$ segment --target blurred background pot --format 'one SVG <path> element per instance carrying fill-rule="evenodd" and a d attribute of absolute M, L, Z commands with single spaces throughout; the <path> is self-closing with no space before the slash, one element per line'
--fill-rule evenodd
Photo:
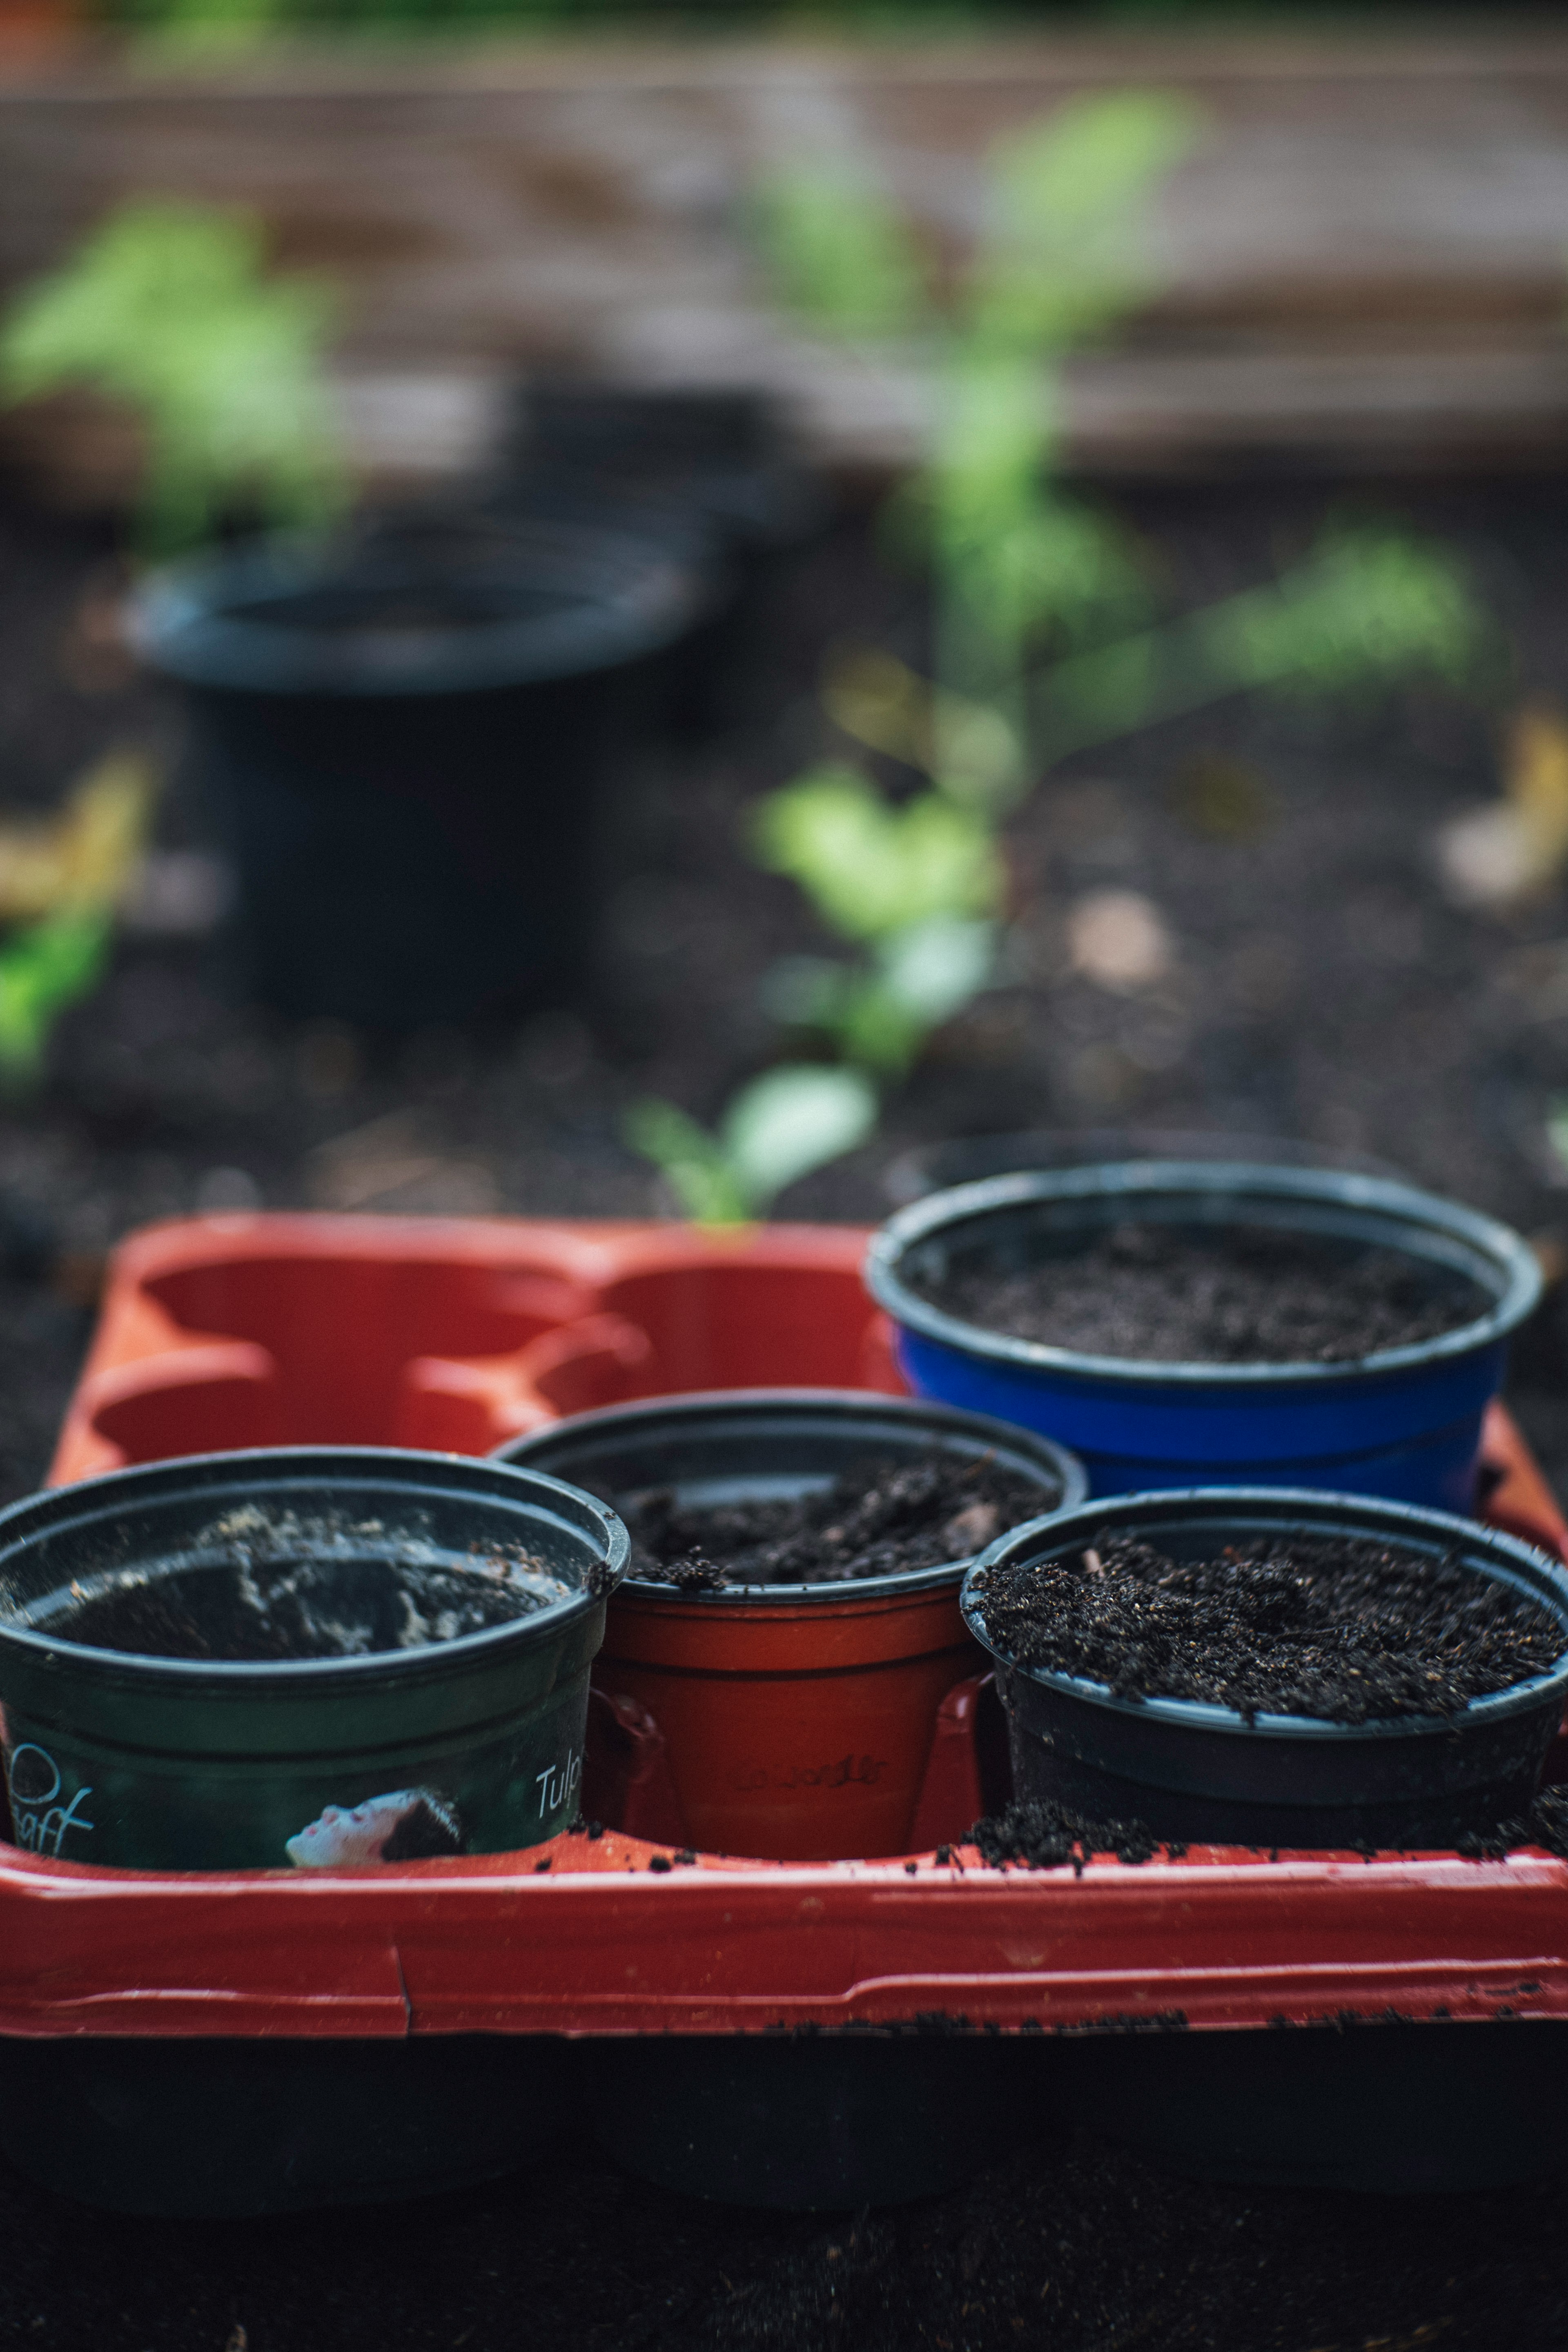
<path fill-rule="evenodd" d="M 1119 1698 L 1100 1682 L 1016 1662 L 986 1631 L 988 1580 L 1002 1568 L 1068 1558 L 1108 1537 L 1151 1543 L 1177 1561 L 1207 1559 L 1255 1538 L 1346 1537 L 1377 1541 L 1500 1581 L 1537 1601 L 1559 1620 L 1568 1653 L 1568 1571 L 1521 1541 L 1448 1515 L 1314 1493 L 1219 1488 L 1132 1496 L 1085 1507 L 1044 1528 L 1018 1530 L 992 1546 L 965 1579 L 962 1602 L 967 1627 L 996 1660 L 997 1688 L 1007 1717 L 1016 1797 L 1056 1801 L 1097 1821 L 1140 1820 L 1163 1840 L 1307 1848 L 1440 1847 L 1525 1812 L 1537 1791 L 1568 1688 L 1568 1654 L 1547 1675 L 1478 1700 L 1449 1718 L 1407 1717 L 1352 1725 L 1260 1712 L 1251 1723 L 1232 1708 L 1167 1697 Z"/>
<path fill-rule="evenodd" d="M 919 2036 L 850 2032 L 809 2036 L 651 2037 L 599 2042 L 588 2052 L 589 2083 L 597 2137 L 618 2163 L 661 2188 L 723 2202 L 787 2210 L 847 2210 L 947 2194 L 1026 2141 L 1071 2129 L 1070 2093 L 1081 2070 L 1074 2046 L 955 2033 Z"/>
<path fill-rule="evenodd" d="M 395 2040 L 142 2040 L 81 2035 L 58 2040 L 0 2038 L 0 2147 L 21 2172 L 56 2193 L 118 2212 L 184 2218 L 255 2215 L 425 2196 L 461 2189 L 549 2156 L 569 2109 L 568 2044 L 557 2037 L 430 2034 Z"/>
<path fill-rule="evenodd" d="M 492 509 L 502 516 L 576 519 L 654 539 L 715 572 L 720 587 L 711 612 L 692 635 L 673 645 L 659 664 L 659 715 L 679 734 L 703 733 L 733 721 L 743 710 L 759 667 L 774 650 L 766 629 L 770 601 L 786 560 L 826 527 L 831 504 L 819 481 L 797 460 L 773 402 L 759 390 L 634 387 L 566 378 L 539 378 L 522 387 L 514 405 L 507 476 L 493 494 Z"/>
<path fill-rule="evenodd" d="M 816 1585 L 740 1585 L 692 1594 L 645 1577 L 630 1578 L 616 1595 L 595 1685 L 636 1700 L 654 1717 L 663 1733 L 689 1841 L 701 1848 L 796 1860 L 898 1853 L 907 1849 L 942 1697 L 981 1662 L 958 1612 L 963 1561 L 909 1572 Z M 756 1391 L 680 1398 L 608 1409 L 548 1426 L 502 1449 L 499 1459 L 562 1477 L 629 1507 L 637 1495 L 670 1488 L 681 1508 L 788 1497 L 827 1487 L 842 1474 L 871 1460 L 912 1460 L 935 1445 L 968 1463 L 987 1459 L 1038 1489 L 1040 1514 L 1069 1507 L 1087 1491 L 1080 1465 L 1050 1441 L 949 1408 L 847 1392 Z"/>
<path fill-rule="evenodd" d="M 897 1324 L 896 1356 L 914 1391 L 1051 1433 L 1082 1455 L 1097 1495 L 1202 1484 L 1311 1486 L 1462 1511 L 1472 1507 L 1484 1409 L 1501 1386 L 1507 1338 L 1539 1303 L 1542 1279 L 1523 1239 L 1497 1221 L 1403 1184 L 1332 1170 L 1215 1162 L 1144 1161 L 1001 1175 L 915 1201 L 879 1230 L 867 1260 L 868 1287 Z M 984 1329 L 941 1310 L 925 1293 L 956 1268 L 1019 1272 L 1067 1257 L 1128 1222 L 1169 1226 L 1176 1235 L 1210 1235 L 1237 1223 L 1343 1244 L 1347 1265 L 1369 1248 L 1396 1249 L 1444 1274 L 1467 1276 L 1489 1303 L 1479 1318 L 1433 1339 L 1342 1362 L 1151 1362 L 1089 1354 Z"/>
<path fill-rule="evenodd" d="M 154 574 L 138 598 L 134 632 L 147 659 L 186 688 L 197 774 L 213 793 L 237 871 L 237 942 L 249 992 L 287 1013 L 397 1029 L 549 1003 L 571 993 L 589 961 L 595 894 L 595 839 L 606 754 L 636 716 L 649 663 L 710 610 L 717 587 L 694 547 L 569 519 L 508 519 L 454 509 L 394 518 L 321 548 L 274 541 L 218 554 Z"/>

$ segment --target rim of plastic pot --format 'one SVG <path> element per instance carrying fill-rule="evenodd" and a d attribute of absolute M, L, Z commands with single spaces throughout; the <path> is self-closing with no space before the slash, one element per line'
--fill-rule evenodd
<path fill-rule="evenodd" d="M 1230 1164 L 1295 1166 L 1332 1170 L 1409 1183 L 1408 1172 L 1394 1163 L 1368 1153 L 1274 1136 L 1221 1130 L 1172 1129 L 1135 1126 L 1089 1129 L 1039 1129 L 981 1132 L 909 1149 L 891 1160 L 883 1171 L 882 1188 L 894 1211 L 940 1192 L 1005 1174 L 1093 1165 L 1142 1161 L 1216 1161 Z"/>
<path fill-rule="evenodd" d="M 279 534 L 167 566 L 151 575 L 132 598 L 130 633 L 152 667 L 189 685 L 237 691 L 332 697 L 405 696 L 514 688 L 590 674 L 654 654 L 692 626 L 710 607 L 716 583 L 689 553 L 665 548 L 635 529 L 621 532 L 587 520 L 496 516 L 465 509 L 448 515 L 421 514 L 396 527 L 325 541 Z M 361 625 L 286 616 L 308 600 L 359 598 L 366 608 L 433 583 L 439 590 L 458 585 L 502 610 L 510 598 L 524 608 L 506 617 Z"/>
<path fill-rule="evenodd" d="M 1499 1220 L 1401 1182 L 1337 1170 L 1278 1164 L 1146 1160 L 1017 1172 L 959 1186 L 917 1200 L 888 1220 L 871 1240 L 863 1272 L 871 1297 L 897 1322 L 952 1349 L 1023 1369 L 1142 1383 L 1237 1387 L 1332 1381 L 1365 1374 L 1395 1373 L 1463 1356 L 1503 1339 L 1535 1309 L 1543 1290 L 1539 1265 L 1523 1239 Z M 1488 1314 L 1430 1339 L 1328 1362 L 1286 1360 L 1237 1363 L 1102 1356 L 994 1332 L 942 1312 L 909 1286 L 902 1270 L 914 1248 L 942 1231 L 1037 1202 L 1118 1201 L 1131 1216 L 1155 1201 L 1183 1197 L 1233 1202 L 1240 1223 L 1248 1202 L 1361 1213 L 1387 1223 L 1381 1245 L 1431 1258 L 1485 1284 L 1479 1264 L 1494 1276 L 1495 1303 Z M 1303 1217 L 1299 1225 L 1280 1219 L 1281 1229 L 1334 1235 L 1334 1224 Z M 1447 1245 L 1428 1253 L 1410 1247 L 1413 1230 Z"/>
<path fill-rule="evenodd" d="M 269 1687 L 279 1690 L 429 1675 L 432 1661 L 460 1665 L 503 1648 L 523 1630 L 564 1630 L 601 1605 L 623 1580 L 630 1549 L 627 1531 L 609 1506 L 547 1473 L 514 1468 L 489 1458 L 389 1447 L 301 1445 L 204 1454 L 125 1468 L 37 1493 L 0 1508 L 0 1580 L 13 1550 L 37 1538 L 113 1517 L 122 1511 L 245 1481 L 246 1492 L 261 1494 L 326 1478 L 335 1469 L 359 1487 L 374 1483 L 417 1491 L 440 1485 L 451 1495 L 458 1479 L 483 1496 L 515 1505 L 530 1495 L 577 1534 L 603 1542 L 605 1561 L 593 1581 L 518 1619 L 424 1648 L 294 1661 L 186 1659 L 103 1648 L 27 1628 L 0 1613 L 0 1650 L 13 1646 L 40 1661 L 65 1654 L 89 1672 L 179 1687 L 200 1683 L 250 1684 L 264 1665 Z"/>
<path fill-rule="evenodd" d="M 1457 1515 L 1319 1489 L 1216 1486 L 1111 1496 L 1060 1516 L 1008 1531 L 972 1565 L 963 1581 L 960 1605 L 967 1628 L 990 1655 L 1012 1672 L 1111 1712 L 1179 1728 L 1266 1738 L 1342 1742 L 1455 1731 L 1461 1725 L 1486 1725 L 1541 1706 L 1549 1692 L 1568 1697 L 1568 1569 L 1549 1555 L 1516 1538 Z M 1027 1664 L 1003 1649 L 985 1631 L 982 1604 L 987 1573 L 1028 1553 L 1041 1560 L 1086 1545 L 1109 1528 L 1127 1532 L 1177 1518 L 1223 1517 L 1234 1514 L 1246 1532 L 1266 1532 L 1269 1524 L 1349 1520 L 1371 1536 L 1429 1550 L 1436 1542 L 1484 1556 L 1496 1579 L 1554 1607 L 1563 1635 L 1563 1652 L 1552 1671 L 1468 1703 L 1459 1716 L 1383 1717 L 1349 1725 L 1324 1718 L 1259 1712 L 1249 1723 L 1237 1709 L 1165 1696 L 1121 1697 L 1102 1682 Z"/>
<path fill-rule="evenodd" d="M 696 1421 L 751 1418 L 804 1423 L 850 1408 L 867 1425 L 867 1444 L 875 1443 L 875 1423 L 975 1439 L 997 1455 L 999 1465 L 1030 1476 L 1047 1469 L 1059 1484 L 1062 1498 L 1054 1510 L 1026 1523 L 1032 1527 L 1050 1524 L 1088 1499 L 1089 1474 L 1077 1456 L 1050 1438 L 990 1416 L 930 1401 L 858 1391 L 816 1389 L 699 1391 L 599 1408 L 549 1423 L 495 1450 L 490 1458 L 525 1469 L 557 1444 L 624 1432 L 632 1440 L 657 1435 L 661 1422 L 678 1434 Z M 920 1594 L 959 1580 L 975 1559 L 972 1558 L 876 1577 L 805 1584 L 759 1583 L 688 1593 L 659 1580 L 626 1575 L 619 1588 L 628 1596 L 658 1603 L 721 1608 L 772 1602 L 794 1606 L 868 1601 Z"/>

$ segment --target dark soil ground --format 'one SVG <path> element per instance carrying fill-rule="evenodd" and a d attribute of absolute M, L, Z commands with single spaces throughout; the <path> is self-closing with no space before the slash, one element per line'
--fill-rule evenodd
<path fill-rule="evenodd" d="M 909 1572 L 971 1558 L 1008 1529 L 1052 1507 L 1051 1496 L 1037 1485 L 982 1462 L 963 1464 L 935 1449 L 912 1462 L 866 1462 L 819 1492 L 795 1498 L 680 1510 L 669 1490 L 658 1490 L 624 1507 L 634 1543 L 633 1573 L 667 1579 L 692 1591 L 723 1584 L 821 1583 Z"/>
<path fill-rule="evenodd" d="M 1428 1276 L 1415 1261 L 1387 1249 L 1353 1252 L 1322 1242 L 1242 1225 L 1220 1244 L 1184 1237 L 1168 1227 L 1143 1223 L 1117 1227 L 1073 1256 L 1055 1257 L 1024 1273 L 1002 1272 L 978 1265 L 958 1268 L 925 1292 L 935 1307 L 984 1329 L 1080 1352 L 1148 1361 L 1260 1362 L 1344 1361 L 1419 1342 L 1481 1317 L 1489 1303 L 1478 1286 L 1459 1276 Z"/>
<path fill-rule="evenodd" d="M 679 2198 L 623 2178 L 585 2145 L 566 2145 L 547 2167 L 460 2196 L 354 2212 L 329 2211 L 260 2221 L 160 2222 L 97 2214 L 0 2174 L 0 2327 L 6 2344 L 86 2352 L 1552 2352 L 1568 2338 L 1568 2272 L 1562 2220 L 1564 2180 L 1468 2196 L 1384 2197 L 1210 2187 L 1157 2174 L 1111 2145 L 1083 2138 L 1020 2154 L 949 2198 L 860 2216 L 746 2214 Z"/>
<path fill-rule="evenodd" d="M 1376 1159 L 1562 1246 L 1568 1176 L 1547 1145 L 1546 1118 L 1568 1082 L 1568 900 L 1553 888 L 1506 921 L 1449 903 L 1432 855 L 1442 820 L 1496 793 L 1500 719 L 1525 697 L 1568 697 L 1568 491 L 1555 480 L 1411 495 L 1405 508 L 1460 542 L 1518 648 L 1514 673 L 1489 703 L 1424 688 L 1352 707 L 1241 700 L 1068 764 L 1012 828 L 1016 938 L 1005 984 L 951 1026 L 892 1104 L 879 1140 L 785 1195 L 783 1214 L 874 1221 L 885 1212 L 887 1166 L 910 1146 L 984 1129 L 1194 1129 L 1285 1137 Z M 100 2217 L 0 2173 L 0 2338 L 80 2352 L 1546 2352 L 1568 2340 L 1563 2180 L 1496 2195 L 1391 2200 L 1209 2189 L 1160 2178 L 1111 2148 L 1084 2141 L 1026 2154 L 952 2199 L 856 2220 L 736 2214 L 639 2187 L 581 2145 L 519 2179 L 434 2203 L 251 2224 L 154 2224 Z M 824 947 L 789 886 L 749 868 L 737 844 L 746 803 L 824 748 L 813 683 L 829 642 L 869 639 L 918 648 L 918 597 L 878 573 L 865 526 L 850 519 L 785 582 L 743 722 L 702 747 L 646 749 L 621 774 L 596 998 L 488 1036 L 377 1040 L 325 1022 L 292 1028 L 237 1001 L 211 944 L 127 938 L 106 988 L 61 1026 L 45 1088 L 0 1129 L 0 1493 L 21 1493 L 39 1477 L 86 1339 L 96 1265 L 120 1233 L 152 1217 L 249 1205 L 643 1215 L 663 1205 L 658 1181 L 619 1140 L 627 1102 L 658 1092 L 706 1118 L 776 1045 L 759 984 L 778 955 Z M 0 774 L 9 803 L 41 805 L 110 743 L 174 744 L 175 715 L 157 691 L 123 675 L 81 602 L 107 550 L 94 532 L 0 507 Z M 1179 595 L 1195 600 L 1254 583 L 1311 535 L 1332 493 L 1261 486 L 1127 495 Z M 1550 1472 L 1568 1486 L 1568 1326 L 1558 1293 L 1516 1351 L 1513 1399 Z M 1108 985 L 1081 958 L 1079 916 L 1107 893 L 1134 893 L 1153 907 L 1169 947 L 1157 975 Z M 200 801 L 182 786 L 164 807 L 164 846 L 201 847 L 210 832 Z"/>
<path fill-rule="evenodd" d="M 889 1206 L 883 1171 L 910 1145 L 984 1129 L 1193 1129 L 1284 1137 L 1373 1158 L 1550 1238 L 1568 1219 L 1545 1119 L 1568 1078 L 1568 903 L 1552 889 L 1506 920 L 1451 905 L 1437 883 L 1433 841 L 1444 818 L 1496 793 L 1500 722 L 1526 697 L 1568 696 L 1568 491 L 1538 482 L 1443 491 L 1391 504 L 1459 543 L 1517 649 L 1515 674 L 1485 703 L 1426 688 L 1346 706 L 1243 698 L 1068 763 L 1011 831 L 1017 923 L 1008 982 L 952 1024 L 892 1103 L 878 1141 L 792 1189 L 781 1213 L 876 1220 Z M 750 868 L 737 841 L 745 805 L 825 745 L 812 687 L 826 644 L 874 636 L 915 646 L 919 598 L 878 570 L 864 524 L 852 519 L 802 561 L 776 600 L 768 660 L 750 681 L 742 722 L 707 744 L 645 748 L 619 777 L 597 998 L 479 1039 L 436 1032 L 388 1042 L 323 1023 L 291 1027 L 239 1003 L 211 944 L 128 938 L 106 988 L 61 1024 L 46 1089 L 0 1126 L 0 1492 L 23 1492 L 40 1472 L 80 1353 L 94 1259 L 122 1230 L 153 1217 L 248 1204 L 641 1215 L 662 1205 L 661 1181 L 619 1139 L 626 1103 L 657 1092 L 707 1118 L 777 1046 L 759 983 L 779 954 L 825 946 L 790 886 Z M 8 803 L 38 805 L 111 742 L 175 743 L 177 715 L 157 689 L 122 675 L 81 612 L 107 551 L 89 530 L 0 506 L 0 770 Z M 1179 593 L 1198 599 L 1257 580 L 1310 535 L 1334 494 L 1260 487 L 1127 498 Z M 1108 890 L 1150 901 L 1170 941 L 1164 971 L 1140 986 L 1106 986 L 1074 959 L 1075 917 Z M 1548 1465 L 1568 1474 L 1568 1331 L 1554 1300 L 1516 1353 L 1516 1402 Z M 198 847 L 211 833 L 199 796 L 181 785 L 164 806 L 163 844 Z M 52 1286 L 30 1272 L 53 1255 Z"/>
<path fill-rule="evenodd" d="M 1154 1546 L 1109 1532 L 1089 1551 L 1063 1560 L 1010 1563 L 984 1571 L 986 1632 L 1005 1654 L 1054 1672 L 1086 1675 L 1126 1697 L 1170 1697 L 1236 1708 L 1250 1719 L 1260 1711 L 1347 1723 L 1458 1714 L 1472 1700 L 1551 1671 L 1568 1642 L 1564 1628 L 1543 1608 L 1458 1564 L 1353 1538 L 1300 1538 L 1238 1546 L 1209 1559 L 1176 1561 Z"/>

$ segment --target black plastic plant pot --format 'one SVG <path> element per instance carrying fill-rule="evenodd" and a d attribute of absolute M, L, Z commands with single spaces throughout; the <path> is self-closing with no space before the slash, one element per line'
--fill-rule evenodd
<path fill-rule="evenodd" d="M 1048 1432 L 1083 1457 L 1094 1493 L 1110 1495 L 1204 1484 L 1321 1488 L 1457 1511 L 1472 1507 L 1485 1408 L 1501 1384 L 1508 1338 L 1540 1302 L 1541 1271 L 1524 1240 L 1499 1222 L 1404 1184 L 1333 1169 L 1217 1162 L 1143 1160 L 1000 1175 L 914 1201 L 880 1229 L 867 1260 L 868 1287 L 897 1324 L 897 1356 L 914 1391 Z M 1371 1251 L 1397 1253 L 1434 1296 L 1454 1287 L 1456 1325 L 1434 1337 L 1341 1361 L 1148 1361 L 1046 1344 L 963 1321 L 939 1304 L 942 1285 L 954 1274 L 1028 1274 L 1065 1260 L 1126 1223 L 1167 1229 L 1178 1239 L 1213 1241 L 1237 1226 L 1322 1244 L 1349 1269 Z"/>
<path fill-rule="evenodd" d="M 1079 2074 L 1078 2049 L 965 2034 L 891 2035 L 853 2032 L 606 2041 L 590 2049 L 588 2088 L 596 2133 L 608 2152 L 637 2176 L 679 2193 L 761 2209 L 833 2210 L 891 2205 L 946 2193 L 1027 2141 L 1073 2127 L 1068 2089 Z"/>
<path fill-rule="evenodd" d="M 746 389 L 638 387 L 561 379 L 527 384 L 518 399 L 511 457 L 515 472 L 497 499 L 499 511 L 595 514 L 621 528 L 691 540 L 722 569 L 721 604 L 693 635 L 674 647 L 661 665 L 661 715 L 676 732 L 706 732 L 735 721 L 745 707 L 760 663 L 772 653 L 773 635 L 766 625 L 773 587 L 789 556 L 825 529 L 830 507 L 819 483 L 797 460 L 767 394 Z"/>
<path fill-rule="evenodd" d="M 203 1456 L 118 1473 L 36 1496 L 0 1513 L 0 1701 L 14 1839 L 25 1849 L 71 1861 L 153 1869 L 336 1867 L 524 1847 L 559 1834 L 574 1816 L 583 1761 L 589 1664 L 602 1640 L 607 1596 L 625 1570 L 626 1531 L 603 1505 L 552 1478 L 458 1457 L 373 1449 L 298 1447 Z M 91 1633 L 134 1640 L 129 1648 L 71 1636 L 79 1621 Z"/>
<path fill-rule="evenodd" d="M 521 471 L 563 478 L 605 495 L 658 495 L 700 517 L 703 524 L 731 551 L 751 559 L 805 541 L 825 520 L 826 502 L 819 486 L 794 458 L 773 404 L 764 392 L 745 389 L 628 386 L 597 382 L 541 379 L 527 384 L 518 401 L 512 457 Z"/>
<path fill-rule="evenodd" d="M 576 520 L 453 515 L 410 518 L 319 549 L 276 541 L 172 569 L 153 578 L 139 599 L 135 628 L 146 658 L 186 688 L 197 776 L 212 793 L 237 868 L 236 947 L 249 992 L 286 1013 L 397 1030 L 558 1001 L 580 983 L 591 951 L 605 769 L 654 656 L 691 630 L 712 604 L 713 584 L 693 554 Z"/>
<path fill-rule="evenodd" d="M 241 2217 L 457 2191 L 551 2157 L 570 2111 L 570 2046 L 556 2037 L 434 2035 L 399 2040 L 0 2039 L 0 2148 L 22 2173 L 53 2191 L 111 2211 L 174 2218 Z"/>
<path fill-rule="evenodd" d="M 970 1631 L 995 1658 L 1017 1799 L 1055 1801 L 1093 1820 L 1140 1820 L 1163 1840 L 1300 1848 L 1443 1848 L 1524 1811 L 1535 1795 L 1568 1690 L 1568 1572 L 1529 1545 L 1455 1517 L 1330 1494 L 1221 1488 L 1114 1498 L 1036 1529 L 1021 1528 L 994 1545 L 965 1578 L 962 1608 Z M 1345 1537 L 1376 1541 L 1501 1582 L 1543 1606 L 1563 1627 L 1563 1654 L 1550 1673 L 1468 1705 L 1456 1717 L 1397 1717 L 1352 1725 L 1260 1712 L 1251 1723 L 1230 1708 L 1176 1699 L 1116 1697 L 1105 1684 L 1016 1662 L 987 1634 L 985 1613 L 989 1579 L 1001 1569 L 1074 1558 L 1106 1535 L 1149 1542 L 1176 1560 L 1203 1559 L 1255 1538 Z"/>
<path fill-rule="evenodd" d="M 957 1609 L 963 1559 L 911 1570 L 817 1583 L 742 1584 L 695 1591 L 647 1577 L 629 1577 L 613 1602 L 595 1685 L 647 1707 L 662 1729 L 689 1842 L 706 1849 L 798 1860 L 906 1853 L 942 1697 L 979 1662 Z M 652 1490 L 669 1491 L 679 1508 L 783 1499 L 828 1488 L 838 1476 L 872 1461 L 910 1461 L 937 1447 L 966 1465 L 990 1464 L 1026 1483 L 1044 1513 L 1077 1503 L 1088 1490 L 1080 1465 L 1048 1440 L 952 1409 L 859 1391 L 742 1390 L 657 1400 L 599 1411 L 546 1426 L 502 1449 L 500 1459 L 555 1474 L 627 1508 Z"/>

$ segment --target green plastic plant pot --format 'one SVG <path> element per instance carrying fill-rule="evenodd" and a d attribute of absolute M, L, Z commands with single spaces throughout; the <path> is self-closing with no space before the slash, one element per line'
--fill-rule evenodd
<path fill-rule="evenodd" d="M 32 1497 L 0 1513 L 0 1710 L 14 1838 L 27 1850 L 68 1860 L 139 1868 L 335 1867 L 529 1847 L 569 1826 L 581 1780 L 590 1663 L 603 1638 L 606 1597 L 626 1570 L 627 1536 L 605 1506 L 552 1477 L 459 1457 L 368 1449 L 298 1447 L 210 1455 L 130 1470 Z M 357 1626 L 364 1589 L 387 1565 L 469 1578 L 510 1565 L 523 1570 L 535 1604 L 526 1615 L 416 1646 L 361 1646 L 357 1654 L 226 1660 L 104 1649 L 68 1639 L 73 1585 L 89 1596 L 176 1577 L 197 1612 L 205 1571 L 298 1562 L 331 1578 L 318 1606 Z"/>

